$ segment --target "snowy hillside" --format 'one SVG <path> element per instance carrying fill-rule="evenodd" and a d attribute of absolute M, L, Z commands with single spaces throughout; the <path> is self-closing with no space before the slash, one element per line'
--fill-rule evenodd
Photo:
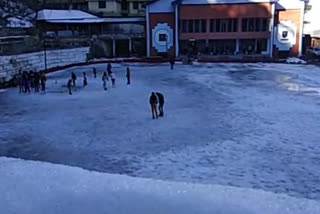
<path fill-rule="evenodd" d="M 310 200 L 293 198 L 286 196 L 256 190 L 219 186 L 168 182 L 117 175 L 105 174 L 87 171 L 77 168 L 38 162 L 27 161 L 15 159 L 0 158 L 0 192 L 0 205 L 2 214 L 20 213 L 27 214 L 68 214 L 72 213 L 83 214 L 93 213 L 98 214 L 114 213 L 121 214 L 171 214 L 189 214 L 193 213 L 210 214 L 315 214 L 320 213 L 320 202 Z"/>

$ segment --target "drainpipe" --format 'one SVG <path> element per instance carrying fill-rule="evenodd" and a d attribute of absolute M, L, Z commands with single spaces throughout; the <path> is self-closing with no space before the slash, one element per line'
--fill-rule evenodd
<path fill-rule="evenodd" d="M 146 47 L 147 52 L 147 56 L 150 57 L 150 27 L 149 12 L 149 5 L 147 5 L 146 8 L 146 31 L 147 45 L 147 49 Z"/>
<path fill-rule="evenodd" d="M 273 50 L 274 40 L 275 34 L 274 30 L 275 14 L 275 4 L 277 3 L 273 3 L 272 5 L 271 12 L 271 18 L 270 29 L 271 27 L 270 39 L 269 54 L 270 58 L 274 57 L 273 56 Z"/>
<path fill-rule="evenodd" d="M 178 57 L 179 55 L 179 16 L 178 12 L 179 14 L 179 9 L 178 4 L 176 4 L 175 9 L 175 56 Z"/>

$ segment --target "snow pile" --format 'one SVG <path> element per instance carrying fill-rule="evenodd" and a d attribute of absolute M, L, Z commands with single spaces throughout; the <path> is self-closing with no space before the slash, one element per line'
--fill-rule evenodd
<path fill-rule="evenodd" d="M 316 214 L 320 213 L 320 202 L 304 199 L 293 198 L 283 195 L 249 189 L 243 189 L 232 187 L 168 182 L 128 177 L 128 176 L 105 174 L 86 171 L 79 168 L 6 158 L 2 157 L 0 161 L 0 192 L 0 205 L 2 214 L 18 213 L 31 214 L 42 214 L 44 210 L 48 214 L 93 213 L 98 214 L 103 213 L 132 214 L 181 213 L 186 214 L 190 213 L 241 214 Z"/>
<path fill-rule="evenodd" d="M 293 64 L 305 64 L 307 63 L 303 60 L 296 57 L 289 57 L 286 61 L 286 63 Z"/>

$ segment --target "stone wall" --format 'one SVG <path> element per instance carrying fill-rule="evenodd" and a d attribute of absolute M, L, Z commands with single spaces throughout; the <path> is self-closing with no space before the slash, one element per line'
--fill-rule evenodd
<path fill-rule="evenodd" d="M 17 73 L 18 73 L 20 69 L 25 70 L 31 70 L 31 69 L 39 71 L 44 70 L 45 66 L 44 53 L 43 51 L 39 52 L 35 52 L 26 54 L 15 55 L 9 56 L 0 56 L 0 83 L 8 81 Z M 67 49 L 55 50 L 47 50 L 47 69 L 52 68 L 86 61 L 86 54 L 89 53 L 89 47 L 82 48 Z"/>

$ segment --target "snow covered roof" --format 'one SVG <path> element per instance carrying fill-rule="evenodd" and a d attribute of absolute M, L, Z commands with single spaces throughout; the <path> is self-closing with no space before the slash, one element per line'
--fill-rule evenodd
<path fill-rule="evenodd" d="M 49 23 L 101 23 L 105 22 L 110 23 L 125 23 L 140 22 L 144 22 L 146 18 L 142 17 L 133 17 L 121 18 L 123 17 L 115 18 L 101 18 L 87 13 L 79 10 L 42 10 L 38 12 L 38 16 L 37 20 L 44 20 Z"/>
<path fill-rule="evenodd" d="M 54 20 L 80 20 L 97 19 L 98 17 L 88 13 L 84 12 L 80 10 L 53 10 L 45 9 L 38 11 L 37 21 L 38 20 L 47 20 L 45 21 Z"/>
<path fill-rule="evenodd" d="M 31 21 L 24 17 L 25 18 L 15 17 L 11 17 L 6 21 L 8 21 L 6 25 L 6 27 L 11 28 L 29 28 L 33 27 L 33 25 Z"/>

